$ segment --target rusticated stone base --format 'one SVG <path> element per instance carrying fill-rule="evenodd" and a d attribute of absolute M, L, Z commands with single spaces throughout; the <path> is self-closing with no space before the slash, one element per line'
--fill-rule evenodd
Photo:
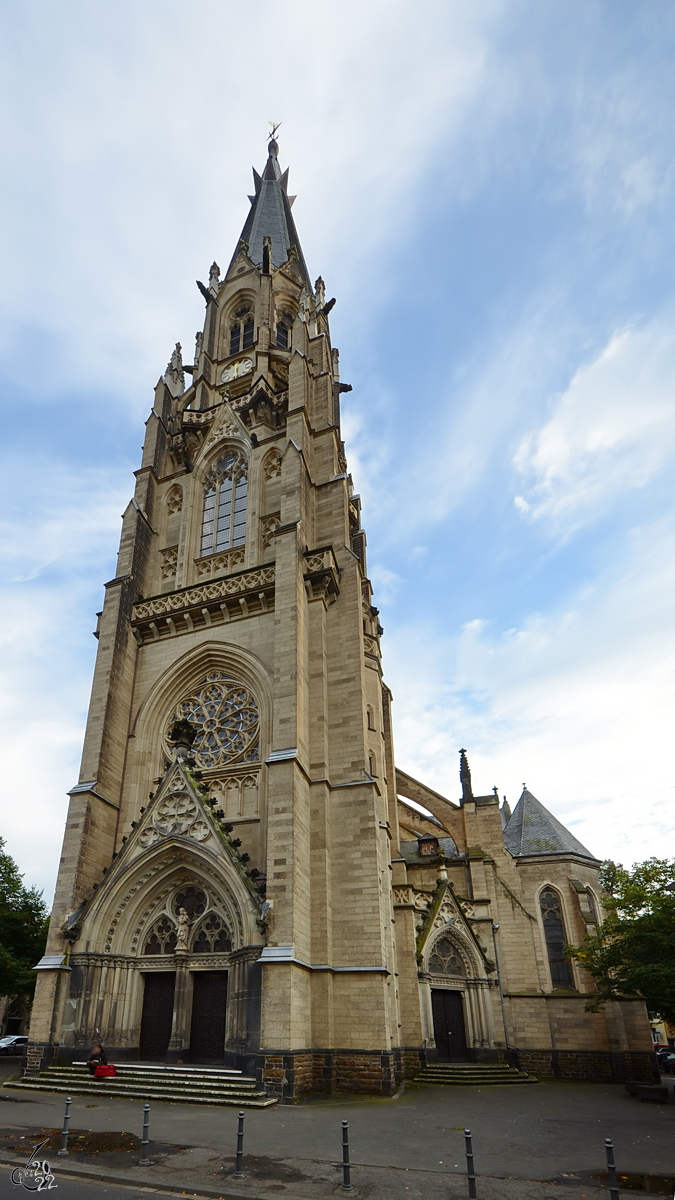
<path fill-rule="evenodd" d="M 261 1051 L 261 1081 L 269 1095 L 278 1097 L 282 1103 L 290 1103 L 312 1093 L 353 1092 L 385 1096 L 394 1094 L 397 1079 L 402 1077 L 403 1071 L 398 1056 L 402 1053 L 373 1050 L 325 1050 L 311 1049 L 285 1053 L 281 1051 Z M 411 1056 L 405 1073 L 411 1075 L 418 1072 L 421 1051 L 405 1051 L 409 1055 L 417 1055 L 414 1070 Z"/>
<path fill-rule="evenodd" d="M 313 1082 L 314 1054 L 310 1051 L 299 1051 L 288 1053 L 261 1053 L 262 1067 L 261 1082 L 269 1096 L 276 1096 L 283 1102 L 289 1103 L 311 1093 L 314 1089 Z"/>
<path fill-rule="evenodd" d="M 542 1049 L 527 1049 L 512 1048 L 500 1052 L 503 1061 L 537 1076 L 592 1081 L 622 1083 L 629 1079 L 646 1082 L 661 1081 L 655 1054 L 650 1052 L 610 1051 L 585 1051 Z"/>
<path fill-rule="evenodd" d="M 393 1052 L 396 1066 L 396 1080 L 415 1078 L 426 1066 L 428 1062 L 428 1055 L 425 1048 L 416 1048 L 400 1047 Z"/>

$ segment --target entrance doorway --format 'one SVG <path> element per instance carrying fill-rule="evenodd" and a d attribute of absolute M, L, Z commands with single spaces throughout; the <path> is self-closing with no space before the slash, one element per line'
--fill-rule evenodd
<path fill-rule="evenodd" d="M 141 1059 L 165 1059 L 171 1034 L 173 1012 L 175 981 L 175 972 L 145 973 L 145 980 L 140 1038 L 139 1055 Z"/>
<path fill-rule="evenodd" d="M 467 1051 L 462 996 L 460 992 L 443 989 L 431 989 L 434 1035 L 438 1053 L 438 1062 L 467 1062 Z"/>
<path fill-rule="evenodd" d="M 193 998 L 190 1043 L 190 1062 L 222 1062 L 224 1058 L 224 1047 L 226 1020 L 227 982 L 227 971 L 201 971 L 193 973 Z"/>

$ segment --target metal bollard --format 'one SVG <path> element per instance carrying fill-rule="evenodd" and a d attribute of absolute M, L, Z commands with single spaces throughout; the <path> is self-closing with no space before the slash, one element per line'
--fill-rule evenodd
<path fill-rule="evenodd" d="M 613 1149 L 613 1140 L 606 1137 L 605 1142 L 608 1175 L 610 1196 L 611 1200 L 619 1200 L 619 1191 L 617 1183 L 616 1172 Z"/>
<path fill-rule="evenodd" d="M 472 1200 L 476 1200 L 477 1195 L 476 1188 L 476 1178 L 474 1170 L 474 1159 L 472 1147 L 471 1131 L 465 1128 L 464 1132 L 467 1167 L 467 1174 L 469 1190 L 469 1196 Z"/>
<path fill-rule="evenodd" d="M 233 1178 L 245 1178 L 245 1174 L 242 1169 L 243 1165 L 244 1123 L 245 1114 L 241 1110 L 238 1115 L 237 1145 L 236 1154 L 236 1166 L 233 1174 Z"/>
<path fill-rule="evenodd" d="M 141 1149 L 141 1158 L 138 1164 L 144 1166 L 151 1165 L 148 1155 L 149 1141 L 149 1121 L 150 1105 L 146 1102 L 144 1106 L 143 1129 Z"/>
<path fill-rule="evenodd" d="M 354 1189 L 351 1183 L 348 1132 L 348 1123 L 345 1119 L 342 1123 L 342 1162 L 343 1180 L 341 1188 L 341 1193 L 352 1193 Z"/>
<path fill-rule="evenodd" d="M 67 1148 L 69 1132 L 70 1110 L 72 1099 L 67 1097 L 66 1101 L 62 1134 L 61 1141 L 61 1146 L 56 1156 L 67 1156 L 69 1152 Z"/>

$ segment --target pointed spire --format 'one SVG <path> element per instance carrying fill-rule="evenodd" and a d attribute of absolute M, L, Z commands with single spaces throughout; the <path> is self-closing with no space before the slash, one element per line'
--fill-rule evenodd
<path fill-rule="evenodd" d="M 228 268 L 228 274 L 243 243 L 252 262 L 262 269 L 267 249 L 271 268 L 276 269 L 292 259 L 296 259 L 305 282 L 311 290 L 309 277 L 291 212 L 291 202 L 287 194 L 288 184 L 288 168 L 282 173 L 278 160 L 279 146 L 273 135 L 268 142 L 268 159 L 261 176 L 254 168 L 253 173 L 255 194 L 249 197 L 251 208 L 243 228 L 232 260 Z"/>
<path fill-rule="evenodd" d="M 461 803 L 463 804 L 474 799 L 473 798 L 471 775 L 467 757 L 466 751 L 463 747 L 460 751 L 460 779 L 462 786 L 462 798 Z"/>

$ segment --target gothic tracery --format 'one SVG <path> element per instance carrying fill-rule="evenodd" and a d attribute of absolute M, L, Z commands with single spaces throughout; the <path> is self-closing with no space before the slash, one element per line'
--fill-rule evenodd
<path fill-rule="evenodd" d="M 454 944 L 449 937 L 441 937 L 434 945 L 429 960 L 429 971 L 433 974 L 437 975 L 460 976 L 465 974 L 465 969 Z"/>
<path fill-rule="evenodd" d="M 214 768 L 237 762 L 255 762 L 259 760 L 260 715 L 257 700 L 249 689 L 222 672 L 211 672 L 195 692 L 179 704 L 171 718 L 168 728 L 175 720 L 186 719 L 198 730 L 191 751 L 199 768 Z"/>

